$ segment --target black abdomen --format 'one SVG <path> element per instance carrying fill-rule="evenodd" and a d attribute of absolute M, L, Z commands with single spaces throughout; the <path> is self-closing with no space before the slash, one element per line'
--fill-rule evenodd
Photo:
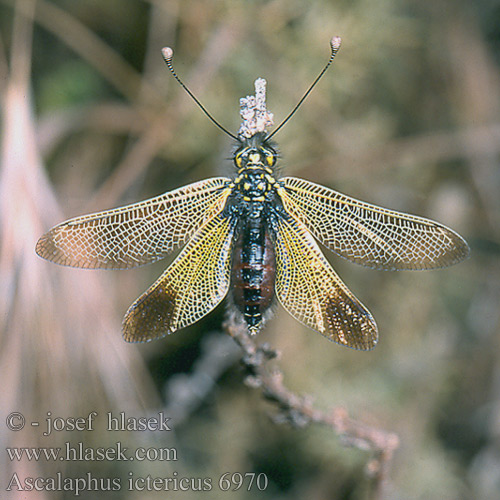
<path fill-rule="evenodd" d="M 250 333 L 256 333 L 260 328 L 264 314 L 272 303 L 274 294 L 275 274 L 275 257 L 274 248 L 266 222 L 260 217 L 243 220 L 234 249 L 232 269 L 233 300 L 248 326 Z"/>

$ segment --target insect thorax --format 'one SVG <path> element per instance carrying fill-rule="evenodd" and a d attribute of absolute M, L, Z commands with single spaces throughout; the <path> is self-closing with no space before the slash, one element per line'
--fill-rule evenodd
<path fill-rule="evenodd" d="M 262 202 L 266 200 L 276 182 L 274 169 L 277 159 L 277 153 L 274 148 L 265 141 L 265 135 L 262 133 L 258 133 L 248 139 L 244 139 L 235 152 L 233 159 L 236 167 L 238 169 L 237 176 L 234 182 L 236 190 L 242 195 L 244 201 L 249 202 L 257 201 Z"/>

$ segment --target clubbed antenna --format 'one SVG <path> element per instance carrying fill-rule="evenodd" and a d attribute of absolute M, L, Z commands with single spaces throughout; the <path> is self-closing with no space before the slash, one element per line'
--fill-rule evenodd
<path fill-rule="evenodd" d="M 341 37 L 335 35 L 330 41 L 331 54 L 329 60 L 323 69 L 311 85 L 307 91 L 292 110 L 289 114 L 271 134 L 266 138 L 269 139 L 277 133 L 288 121 L 295 113 L 322 77 L 330 66 L 341 45 Z"/>
<path fill-rule="evenodd" d="M 168 68 L 173 76 L 176 80 L 189 95 L 205 114 L 216 126 L 228 135 L 234 139 L 238 139 L 235 135 L 230 132 L 215 120 L 207 110 L 182 81 L 178 76 L 175 71 L 173 67 L 172 61 L 173 57 L 173 50 L 169 47 L 164 47 L 162 50 L 162 55 L 165 62 Z"/>
<path fill-rule="evenodd" d="M 265 132 L 267 128 L 273 125 L 273 114 L 266 110 L 266 80 L 262 78 L 258 78 L 255 82 L 255 96 L 249 96 L 240 99 L 240 114 L 243 120 L 238 133 L 238 137 L 243 138 L 249 138 L 259 132 Z"/>
<path fill-rule="evenodd" d="M 175 79 L 189 95 L 210 120 L 220 129 L 234 139 L 239 140 L 251 137 L 257 133 L 261 132 L 265 132 L 267 128 L 273 125 L 273 114 L 266 110 L 266 81 L 260 78 L 255 81 L 255 96 L 249 96 L 240 99 L 240 113 L 243 119 L 237 137 L 233 134 L 215 120 L 207 110 L 182 81 L 175 72 L 172 61 L 173 57 L 173 50 L 169 47 L 164 47 L 162 51 L 163 58 L 168 68 Z M 288 121 L 298 109 L 319 81 L 330 66 L 341 45 L 341 39 L 338 35 L 330 39 L 331 54 L 329 60 L 323 69 L 297 104 L 288 115 L 272 133 L 266 137 L 269 139 L 277 133 Z"/>

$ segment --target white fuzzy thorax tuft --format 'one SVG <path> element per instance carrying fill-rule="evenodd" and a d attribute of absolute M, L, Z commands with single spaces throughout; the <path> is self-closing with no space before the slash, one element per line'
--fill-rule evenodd
<path fill-rule="evenodd" d="M 240 99 L 240 114 L 243 120 L 239 129 L 238 136 L 242 138 L 249 138 L 259 132 L 265 132 L 267 128 L 273 125 L 273 114 L 266 110 L 266 80 L 262 78 L 258 78 L 255 82 L 255 96 L 249 96 Z"/>

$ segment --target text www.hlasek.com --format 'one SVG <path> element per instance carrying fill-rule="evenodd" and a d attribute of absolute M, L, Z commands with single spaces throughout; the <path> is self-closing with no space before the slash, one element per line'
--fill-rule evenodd
<path fill-rule="evenodd" d="M 132 461 L 177 461 L 177 448 L 139 447 L 128 452 L 128 448 L 122 447 L 121 442 L 117 442 L 113 447 L 86 447 L 79 441 L 74 447 L 70 442 L 66 442 L 63 448 L 59 447 L 17 448 L 5 448 L 10 461 L 20 461 L 24 458 L 35 461 L 43 460 L 50 461 Z"/>

